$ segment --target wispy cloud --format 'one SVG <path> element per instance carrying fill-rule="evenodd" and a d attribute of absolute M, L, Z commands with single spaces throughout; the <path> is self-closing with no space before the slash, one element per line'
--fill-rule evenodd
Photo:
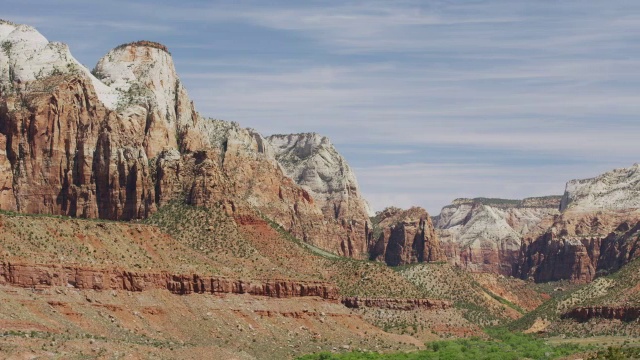
<path fill-rule="evenodd" d="M 628 166 L 632 164 L 600 164 L 587 168 L 582 165 L 555 164 L 545 165 L 530 165 L 524 164 L 520 166 L 506 167 L 493 164 L 465 163 L 411 163 L 399 165 L 385 165 L 356 168 L 362 189 L 373 208 L 378 211 L 390 205 L 406 207 L 418 204 L 424 207 L 433 215 L 438 214 L 441 207 L 460 197 L 493 197 L 519 199 L 530 196 L 563 195 L 565 182 L 573 177 L 583 178 L 595 176 L 600 172 L 607 171 L 616 166 Z"/>
<path fill-rule="evenodd" d="M 267 4 L 258 1 L 236 2 L 221 1 L 177 3 L 166 1 L 90 3 L 73 0 L 55 6 L 38 0 L 27 6 L 16 0 L 9 0 L 13 20 L 43 27 L 54 39 L 73 43 L 71 49 L 81 61 L 93 63 L 110 48 L 120 43 L 146 37 L 166 43 L 172 51 L 180 75 L 199 111 L 208 116 L 238 121 L 266 133 L 317 131 L 329 136 L 354 167 L 373 206 L 422 204 L 432 212 L 458 196 L 520 197 L 562 192 L 564 181 L 636 162 L 640 149 L 639 135 L 640 43 L 640 3 L 633 1 L 568 0 L 559 2 L 516 0 L 451 1 L 350 1 L 302 2 L 284 1 Z"/>

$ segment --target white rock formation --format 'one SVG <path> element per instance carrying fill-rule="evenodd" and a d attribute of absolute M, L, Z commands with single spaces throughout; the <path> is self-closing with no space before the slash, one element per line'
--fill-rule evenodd
<path fill-rule="evenodd" d="M 640 209 L 640 164 L 635 164 L 628 168 L 615 169 L 590 179 L 572 180 L 567 183 L 565 192 L 561 202 L 561 212 L 569 209 L 579 211 L 590 211 L 602 209 L 607 210 Z"/>
<path fill-rule="evenodd" d="M 277 166 L 280 166 L 275 157 L 275 151 L 268 141 L 254 129 L 241 127 L 238 123 L 215 119 L 200 118 L 196 126 L 196 130 L 204 136 L 206 144 L 213 148 L 219 148 L 225 151 L 242 151 L 247 153 L 260 154 L 261 157 Z"/>
<path fill-rule="evenodd" d="M 113 90 L 121 94 L 116 107 L 122 118 L 129 120 L 129 125 L 133 128 L 141 128 L 149 134 L 145 142 L 145 147 L 149 157 L 154 157 L 166 147 L 177 149 L 179 136 L 197 123 L 197 116 L 190 99 L 179 79 L 171 56 L 166 48 L 161 44 L 145 41 L 141 41 L 121 45 L 110 51 L 99 60 L 93 72 L 101 81 Z"/>
<path fill-rule="evenodd" d="M 105 85 L 91 74 L 89 70 L 77 61 L 71 54 L 66 44 L 55 42 L 50 42 L 33 27 L 26 25 L 20 25 L 0 20 L 0 84 L 3 84 L 4 91 L 8 91 L 12 86 L 20 86 L 26 82 L 57 74 L 79 73 L 90 79 L 100 100 L 109 108 L 114 109 L 119 98 L 119 92 Z"/>
<path fill-rule="evenodd" d="M 355 174 L 351 169 L 345 159 L 338 152 L 328 138 L 315 133 L 304 133 L 300 134 L 274 135 L 267 137 L 276 154 L 276 158 L 283 168 L 286 174 L 310 193 L 320 206 L 327 217 L 348 219 L 353 218 L 359 219 L 373 216 L 368 204 L 361 194 Z"/>
<path fill-rule="evenodd" d="M 460 199 L 454 200 L 453 204 L 443 208 L 440 215 L 436 217 L 435 226 L 442 245 L 450 262 L 464 266 L 473 271 L 485 271 L 498 272 L 507 275 L 511 274 L 511 267 L 520 249 L 522 239 L 525 235 L 543 232 L 554 215 L 559 214 L 557 205 L 560 197 L 550 197 L 548 201 L 537 201 L 535 197 L 521 201 L 508 201 L 496 199 Z"/>
<path fill-rule="evenodd" d="M 129 96 L 132 101 L 136 96 L 145 97 L 149 100 L 154 102 L 160 111 L 162 116 L 167 118 L 169 122 L 176 121 L 181 124 L 187 124 L 192 122 L 192 114 L 188 111 L 179 111 L 180 101 L 191 103 L 182 85 L 176 72 L 172 57 L 166 48 L 161 44 L 145 41 L 140 41 L 119 46 L 112 50 L 102 57 L 96 66 L 94 71 L 103 83 Z M 127 99 L 123 99 L 125 103 Z"/>

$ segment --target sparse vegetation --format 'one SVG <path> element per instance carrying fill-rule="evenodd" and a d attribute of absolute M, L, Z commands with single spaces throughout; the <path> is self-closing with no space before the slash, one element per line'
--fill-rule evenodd
<path fill-rule="evenodd" d="M 10 56 L 10 53 L 13 45 L 12 42 L 8 41 L 4 41 L 1 45 L 2 49 L 7 57 Z"/>
<path fill-rule="evenodd" d="M 171 54 L 166 46 L 162 44 L 156 42 L 145 40 L 141 40 L 137 41 L 126 43 L 119 45 L 114 49 L 117 50 L 124 48 L 128 46 L 143 46 L 155 48 L 163 51 L 169 54 L 170 55 Z"/>

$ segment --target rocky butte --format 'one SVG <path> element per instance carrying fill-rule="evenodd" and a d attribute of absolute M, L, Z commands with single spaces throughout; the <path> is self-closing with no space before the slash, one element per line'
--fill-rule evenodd
<path fill-rule="evenodd" d="M 403 265 L 412 263 L 446 261 L 445 255 L 442 250 L 430 216 L 423 208 L 413 207 L 407 210 L 391 207 L 378 212 L 374 218 L 373 233 L 369 241 L 369 255 L 371 260 L 382 261 L 391 266 Z"/>

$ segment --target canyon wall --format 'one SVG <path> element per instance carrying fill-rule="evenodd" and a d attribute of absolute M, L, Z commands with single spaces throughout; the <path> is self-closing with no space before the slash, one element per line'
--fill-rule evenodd
<path fill-rule="evenodd" d="M 351 247 L 359 254 L 365 254 L 367 250 L 367 238 L 371 225 L 369 218 L 373 214 L 361 192 L 355 175 L 345 159 L 337 150 L 327 137 L 314 133 L 302 133 L 300 134 L 285 134 L 268 136 L 267 140 L 274 150 L 276 159 L 288 176 L 304 189 L 308 191 L 321 208 L 326 221 L 337 221 L 355 235 L 350 240 Z"/>

